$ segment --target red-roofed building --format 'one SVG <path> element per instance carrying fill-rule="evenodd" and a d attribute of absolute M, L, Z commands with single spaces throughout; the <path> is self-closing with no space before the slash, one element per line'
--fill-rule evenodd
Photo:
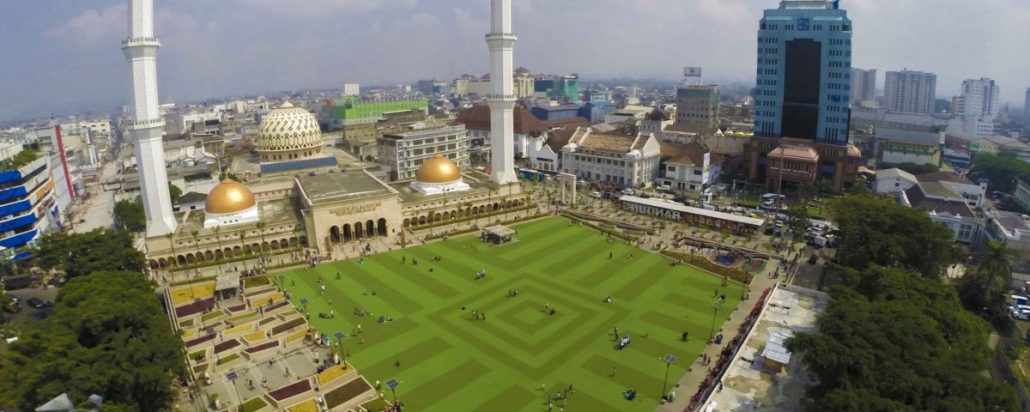
<path fill-rule="evenodd" d="M 485 105 L 477 105 L 457 115 L 456 121 L 465 125 L 470 139 L 470 145 L 473 149 L 490 146 L 490 133 L 491 129 L 490 108 Z M 531 115 L 524 107 L 516 105 L 514 109 L 514 149 L 516 157 L 527 157 L 526 149 L 529 137 L 542 135 L 546 133 L 549 128 L 548 124 Z"/>
<path fill-rule="evenodd" d="M 700 192 L 718 180 L 722 170 L 723 157 L 695 143 L 683 145 L 682 144 L 661 142 L 662 156 L 665 160 L 659 170 L 659 174 L 656 183 L 676 192 Z"/>

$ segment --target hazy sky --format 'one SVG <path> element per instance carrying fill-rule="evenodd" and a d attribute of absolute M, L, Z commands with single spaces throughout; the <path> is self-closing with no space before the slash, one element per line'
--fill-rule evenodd
<path fill-rule="evenodd" d="M 160 96 L 163 103 L 270 91 L 337 86 L 346 80 L 364 83 L 408 82 L 432 76 L 449 79 L 463 73 L 482 74 L 489 70 L 484 34 L 489 30 L 489 0 L 156 0 L 157 34 L 164 42 L 159 57 Z M 519 36 L 515 63 L 537 72 L 577 72 L 588 78 L 621 76 L 677 79 L 684 65 L 703 65 L 707 79 L 752 81 L 755 67 L 756 29 L 762 9 L 777 7 L 778 0 L 513 0 L 514 28 Z M 854 22 L 853 66 L 878 69 L 881 88 L 885 71 L 907 68 L 938 73 L 937 93 L 944 98 L 956 92 L 963 78 L 992 77 L 1000 83 L 1004 100 L 1020 106 L 1030 77 L 1030 0 L 841 0 Z M 6 0 L 0 10 L 0 121 L 84 108 L 106 110 L 124 103 L 128 95 L 127 65 L 118 44 L 126 36 L 127 0 Z"/>

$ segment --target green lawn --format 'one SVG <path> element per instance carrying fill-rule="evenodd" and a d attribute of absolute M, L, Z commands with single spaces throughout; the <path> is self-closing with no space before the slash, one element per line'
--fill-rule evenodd
<path fill-rule="evenodd" d="M 570 411 L 652 411 L 659 400 L 666 368 L 660 357 L 671 352 L 680 359 L 668 372 L 671 386 L 702 351 L 713 320 L 713 292 L 720 287 L 720 279 L 690 266 L 670 266 L 669 259 L 634 248 L 618 240 L 609 243 L 606 236 L 558 217 L 517 225 L 517 242 L 502 246 L 489 246 L 470 235 L 418 247 L 373 256 L 362 263 L 356 259 L 275 274 L 296 301 L 306 297 L 312 325 L 331 336 L 344 331 L 343 347 L 352 354 L 349 359 L 371 382 L 395 378 L 401 382 L 396 395 L 415 411 L 546 411 L 545 396 L 574 385 L 575 391 L 567 403 Z M 716 329 L 738 303 L 743 287 L 735 283 L 725 289 L 727 302 L 720 308 Z M 379 325 L 374 318 L 354 316 L 355 306 L 394 318 L 393 322 Z M 612 329 L 617 326 L 620 334 L 631 334 L 633 341 L 625 350 L 616 350 Z M 626 388 L 634 388 L 639 392 L 636 401 L 625 401 L 621 395 Z M 330 311 L 330 299 L 337 318 L 321 320 L 317 313 Z M 471 310 L 485 311 L 486 320 L 471 320 Z M 362 345 L 352 332 L 360 323 L 365 341 Z M 319 277 L 328 285 L 326 297 L 319 294 Z M 479 269 L 488 271 L 485 280 L 473 280 Z M 544 313 L 545 304 L 558 309 L 554 316 Z M 694 388 L 681 388 L 678 396 L 690 396 Z M 679 341 L 683 330 L 689 331 L 689 342 Z M 521 292 L 515 297 L 506 296 L 513 287 Z M 609 295 L 614 299 L 609 305 L 602 300 Z"/>

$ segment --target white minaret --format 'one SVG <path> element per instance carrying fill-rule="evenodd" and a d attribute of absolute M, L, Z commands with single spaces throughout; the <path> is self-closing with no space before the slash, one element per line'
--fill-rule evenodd
<path fill-rule="evenodd" d="M 176 231 L 176 222 L 173 215 L 168 185 L 162 138 L 162 132 L 165 124 L 159 110 L 156 68 L 156 59 L 160 42 L 154 35 L 153 0 L 129 0 L 129 34 L 127 39 L 122 42 L 122 50 L 129 61 L 132 81 L 132 94 L 131 98 L 132 118 L 127 127 L 134 143 L 140 185 L 146 217 L 146 237 L 161 236 Z"/>
<path fill-rule="evenodd" d="M 487 34 L 486 41 L 491 52 L 490 73 L 490 93 L 486 98 L 491 110 L 491 164 L 492 172 L 491 179 L 496 183 L 502 185 L 518 182 L 514 170 L 514 139 L 513 110 L 516 100 L 513 91 L 513 48 L 517 39 L 511 29 L 511 0 L 491 0 L 491 33 Z"/>

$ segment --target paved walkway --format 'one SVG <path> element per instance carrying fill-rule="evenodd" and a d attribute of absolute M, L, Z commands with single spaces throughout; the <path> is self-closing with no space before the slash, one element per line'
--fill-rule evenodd
<path fill-rule="evenodd" d="M 724 342 L 730 340 L 735 337 L 740 326 L 751 311 L 756 302 L 761 296 L 763 290 L 774 286 L 779 279 L 774 279 L 769 276 L 778 266 L 780 262 L 770 261 L 762 274 L 754 277 L 751 284 L 751 292 L 748 300 L 742 300 L 737 309 L 730 313 L 726 321 L 720 331 L 725 331 Z M 680 359 L 679 363 L 691 362 L 691 366 L 687 373 L 681 377 L 671 390 L 675 392 L 674 402 L 656 407 L 656 411 L 663 412 L 677 412 L 684 411 L 689 405 L 690 399 L 696 392 L 698 387 L 704 380 L 708 373 L 708 367 L 701 364 L 700 356 L 696 359 Z M 706 347 L 706 353 L 714 358 L 718 359 L 718 353 L 722 346 L 711 344 Z"/>

